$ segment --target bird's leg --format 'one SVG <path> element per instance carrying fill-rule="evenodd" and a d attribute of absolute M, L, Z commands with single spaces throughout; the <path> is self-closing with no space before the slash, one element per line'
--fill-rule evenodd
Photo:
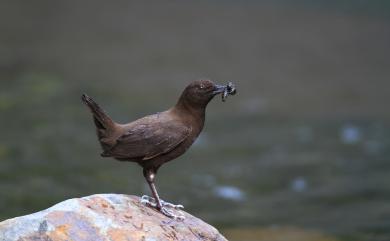
<path fill-rule="evenodd" d="M 176 215 L 171 211 L 166 208 L 166 207 L 178 209 L 184 207 L 181 205 L 175 205 L 171 203 L 166 202 L 160 199 L 155 186 L 154 181 L 155 175 L 155 171 L 149 170 L 144 170 L 144 175 L 148 183 L 152 193 L 153 198 L 149 197 L 145 195 L 141 197 L 141 203 L 146 204 L 157 209 L 158 210 L 163 214 L 171 218 L 182 220 L 184 219 L 184 216 L 179 215 L 181 216 Z"/>

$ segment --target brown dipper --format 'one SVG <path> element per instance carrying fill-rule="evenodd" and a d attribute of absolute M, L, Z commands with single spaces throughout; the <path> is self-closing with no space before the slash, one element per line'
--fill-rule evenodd
<path fill-rule="evenodd" d="M 159 198 L 154 182 L 155 176 L 161 165 L 176 158 L 184 153 L 192 144 L 198 136 L 203 128 L 205 119 L 205 109 L 210 100 L 216 95 L 222 93 L 223 102 L 227 96 L 235 94 L 235 89 L 233 84 L 224 85 L 217 85 L 209 80 L 197 80 L 188 85 L 183 92 L 175 106 L 163 112 L 147 116 L 126 124 L 119 124 L 113 121 L 99 106 L 93 99 L 83 93 L 82 100 L 90 109 L 93 115 L 93 119 L 97 129 L 98 138 L 103 150 L 101 157 L 112 157 L 120 161 L 127 161 L 136 162 L 143 167 L 143 174 L 149 184 L 153 197 L 143 196 L 141 202 L 149 205 L 155 208 L 165 215 L 172 218 L 183 218 L 182 216 L 178 216 L 165 207 L 177 209 L 184 207 L 181 205 L 175 205 L 164 201 Z"/>

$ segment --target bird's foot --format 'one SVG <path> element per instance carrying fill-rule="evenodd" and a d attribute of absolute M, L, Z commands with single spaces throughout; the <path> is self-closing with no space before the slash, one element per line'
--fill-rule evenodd
<path fill-rule="evenodd" d="M 166 216 L 172 218 L 176 220 L 183 220 L 186 218 L 182 215 L 177 215 L 175 214 L 170 210 L 168 208 L 179 210 L 184 208 L 184 206 L 180 204 L 176 205 L 162 200 L 160 200 L 160 205 L 158 205 L 155 199 L 146 195 L 143 195 L 141 198 L 141 203 L 157 209 L 159 211 Z"/>
<path fill-rule="evenodd" d="M 180 204 L 174 204 L 161 200 L 161 202 L 160 200 L 161 204 L 163 207 L 167 207 L 175 209 L 184 209 L 184 206 Z"/>
<path fill-rule="evenodd" d="M 141 198 L 141 203 L 144 204 L 154 207 L 156 207 L 158 206 L 156 200 L 153 198 L 146 195 L 143 195 Z M 169 202 L 163 201 L 165 200 L 160 200 L 160 203 L 162 207 L 167 207 L 175 209 L 184 209 L 184 206 L 180 204 L 173 204 Z"/>
<path fill-rule="evenodd" d="M 165 207 L 160 207 L 162 208 L 158 209 L 160 212 L 166 216 L 171 218 L 175 220 L 182 221 L 186 218 L 182 215 L 178 215 L 174 214 L 171 210 L 169 210 Z"/>
<path fill-rule="evenodd" d="M 156 204 L 155 199 L 146 195 L 143 195 L 141 198 L 140 202 L 145 205 L 146 205 L 156 208 L 157 206 L 157 202 Z"/>

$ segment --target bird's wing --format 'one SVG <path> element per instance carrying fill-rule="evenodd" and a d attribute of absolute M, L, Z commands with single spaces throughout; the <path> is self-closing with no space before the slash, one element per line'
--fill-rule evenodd
<path fill-rule="evenodd" d="M 189 136 L 191 129 L 187 127 L 183 124 L 177 121 L 172 120 L 171 120 L 141 123 L 135 125 L 123 135 L 119 137 L 116 144 L 108 151 L 110 156 L 119 158 L 138 159 L 147 160 L 168 152 L 172 150 L 181 143 Z"/>

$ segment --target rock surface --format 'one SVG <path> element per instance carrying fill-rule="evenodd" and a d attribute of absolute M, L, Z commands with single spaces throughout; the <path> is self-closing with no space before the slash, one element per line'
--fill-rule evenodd
<path fill-rule="evenodd" d="M 0 223 L 0 241 L 36 241 L 40 240 L 49 241 L 127 241 L 138 240 L 149 241 L 172 240 L 184 240 L 189 241 L 196 240 L 227 241 L 216 229 L 199 219 L 185 212 L 180 211 L 185 217 L 185 221 L 175 221 L 161 214 L 153 209 L 140 204 L 140 198 L 135 196 L 122 195 L 118 194 L 98 194 L 81 198 L 77 198 L 64 201 L 48 209 L 28 215 L 6 220 Z"/>

